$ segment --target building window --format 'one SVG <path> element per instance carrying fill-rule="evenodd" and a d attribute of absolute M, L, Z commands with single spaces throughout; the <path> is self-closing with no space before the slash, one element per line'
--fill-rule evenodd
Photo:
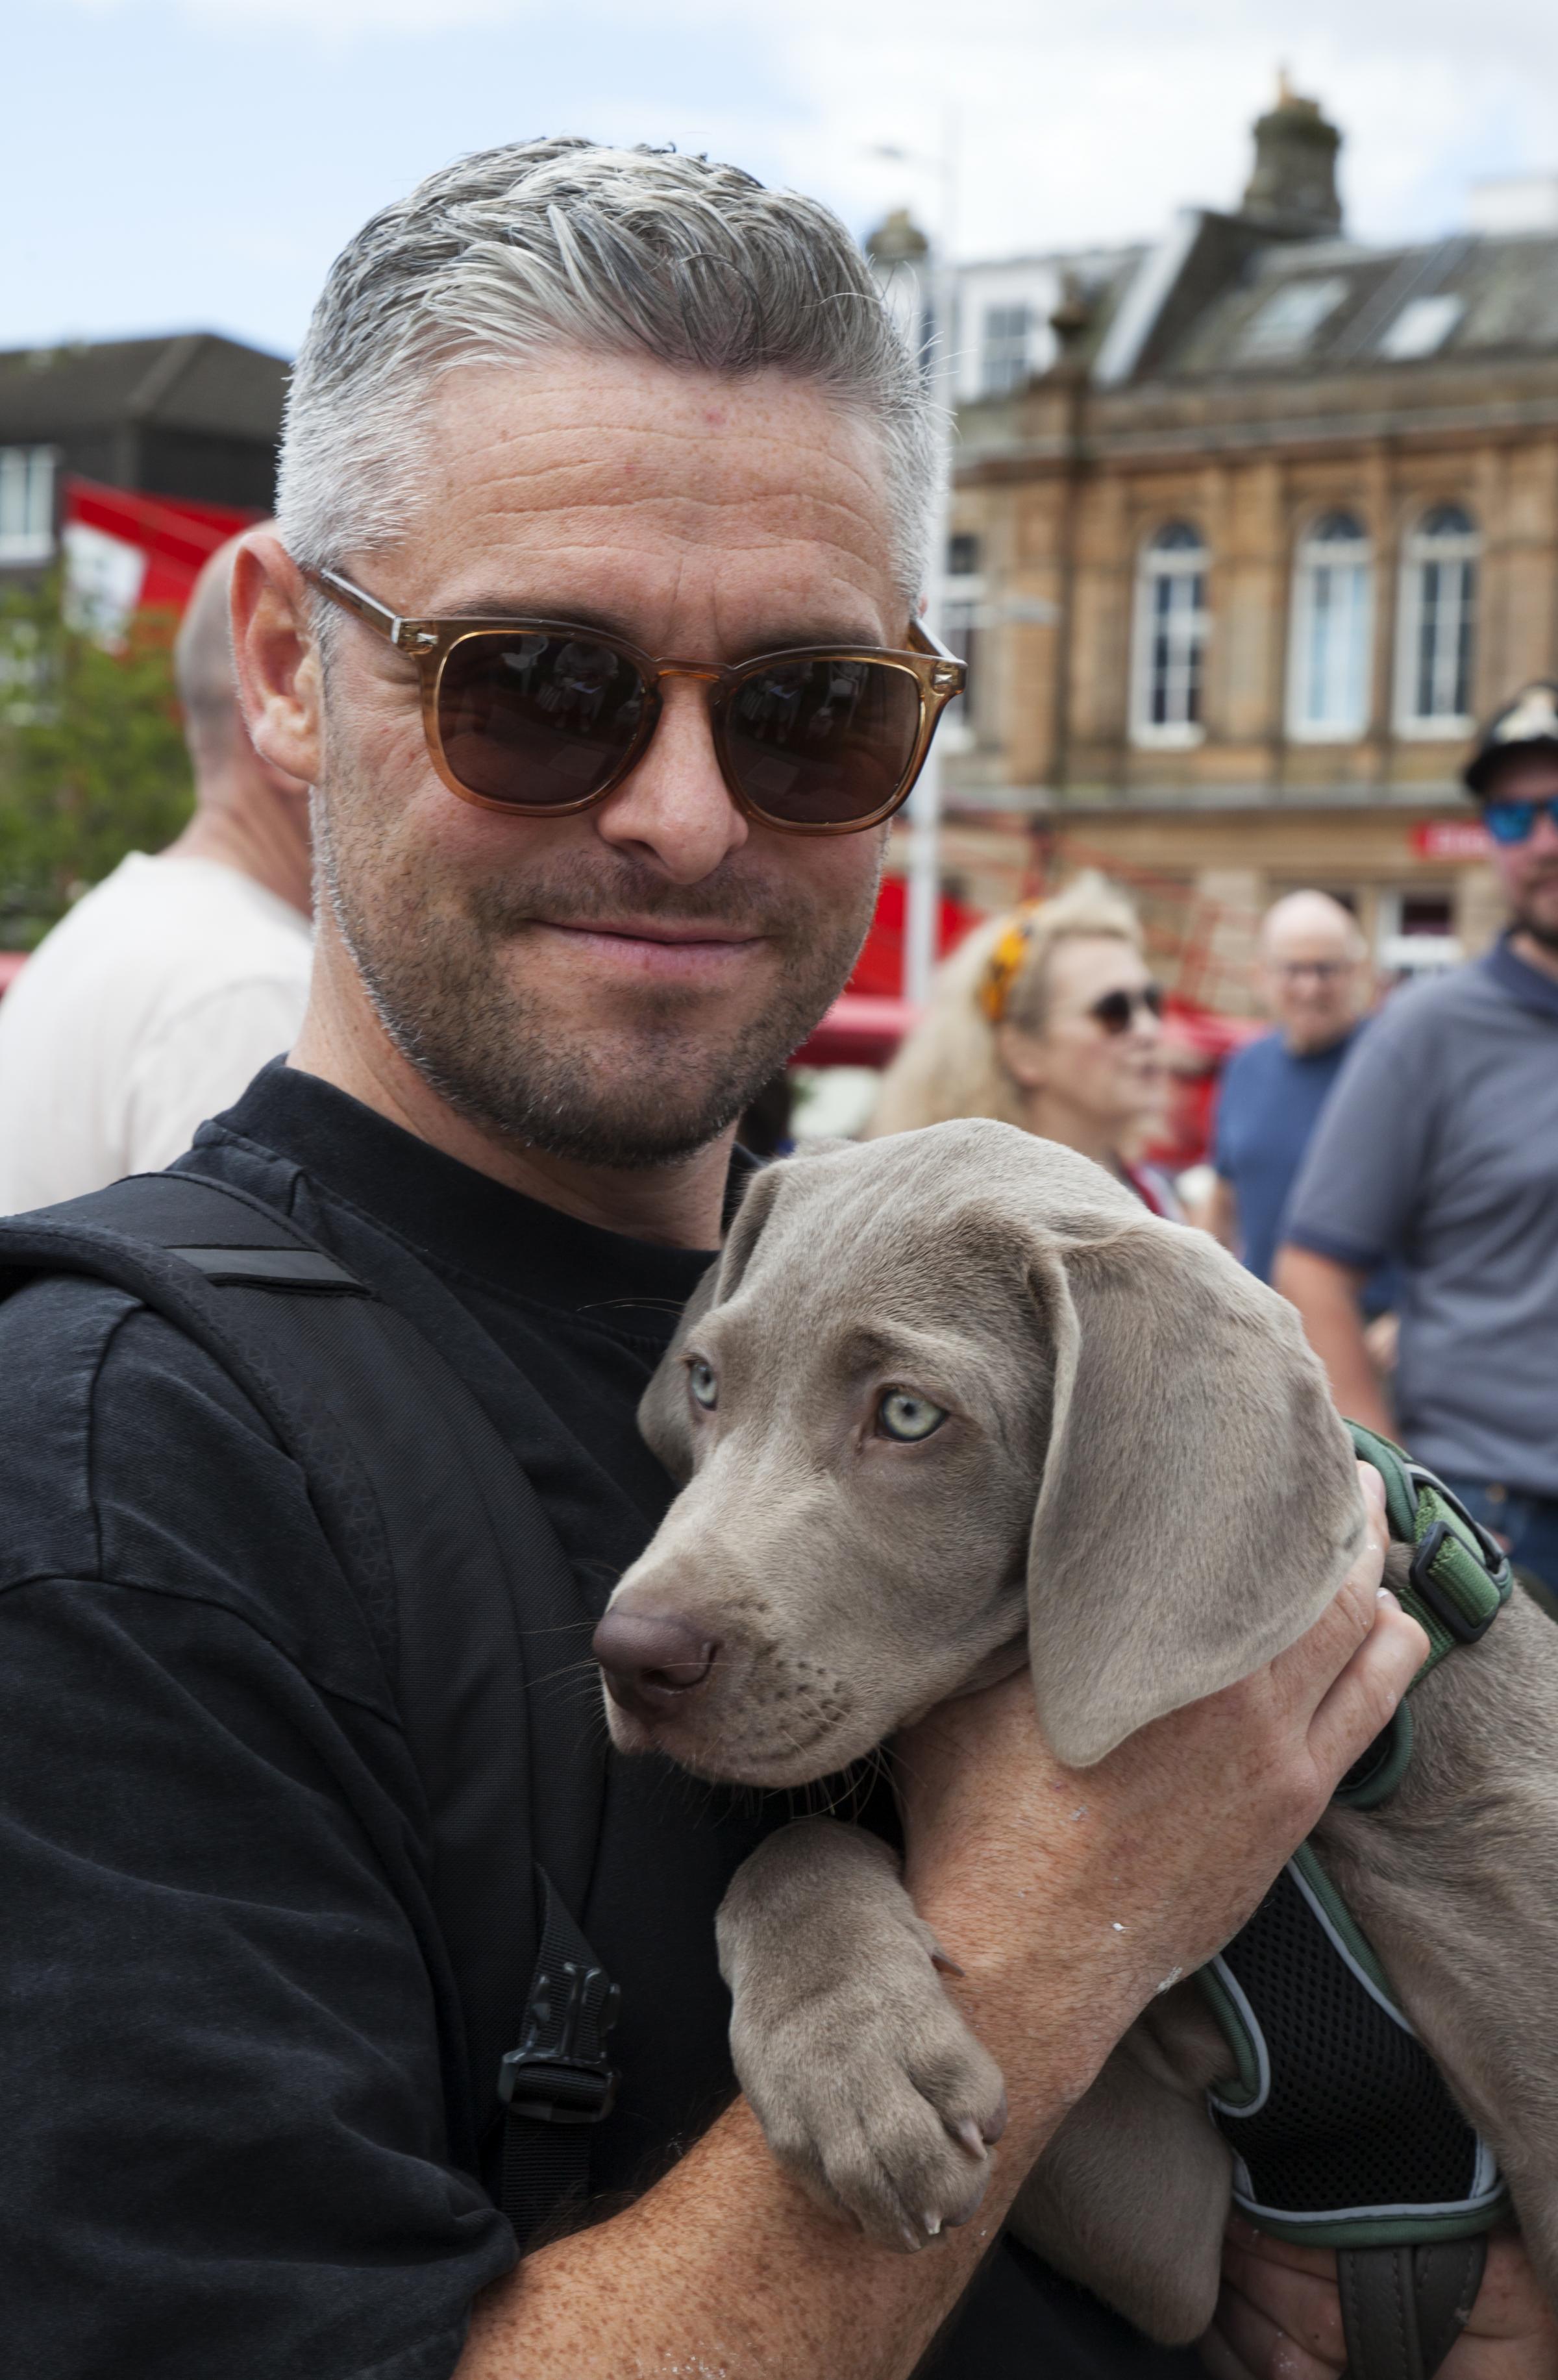
<path fill-rule="evenodd" d="M 1238 344 L 1239 359 L 1251 362 L 1274 361 L 1300 355 L 1308 348 L 1317 332 L 1348 295 L 1349 284 L 1344 276 L 1293 281 L 1270 297 L 1248 324 Z"/>
<path fill-rule="evenodd" d="M 1473 520 L 1460 505 L 1443 504 L 1427 512 L 1407 541 L 1403 560 L 1396 704 L 1398 732 L 1407 735 L 1461 737 L 1472 728 L 1474 645 L 1479 541 Z"/>
<path fill-rule="evenodd" d="M 1207 577 L 1210 556 L 1199 532 L 1186 522 L 1174 522 L 1160 529 L 1144 551 L 1138 581 L 1133 733 L 1136 742 L 1150 745 L 1184 745 L 1199 741 L 1203 732 L 1203 673 L 1208 629 Z"/>
<path fill-rule="evenodd" d="M 986 307 L 982 317 L 980 386 L 985 395 L 1005 394 L 1025 384 L 1029 375 L 1029 338 L 1032 310 L 1025 304 Z"/>
<path fill-rule="evenodd" d="M 1380 354 L 1393 360 L 1412 360 L 1437 352 L 1459 323 L 1465 312 L 1465 298 L 1453 294 L 1437 294 L 1408 298 L 1380 339 Z"/>
<path fill-rule="evenodd" d="M 47 560 L 54 551 L 54 450 L 48 446 L 0 447 L 0 564 L 22 564 Z"/>
<path fill-rule="evenodd" d="M 1360 522 L 1350 513 L 1334 510 L 1315 522 L 1299 548 L 1295 580 L 1290 670 L 1289 733 L 1296 738 L 1317 741 L 1346 741 L 1362 735 L 1369 721 L 1372 603 L 1372 575 L 1369 541 Z"/>

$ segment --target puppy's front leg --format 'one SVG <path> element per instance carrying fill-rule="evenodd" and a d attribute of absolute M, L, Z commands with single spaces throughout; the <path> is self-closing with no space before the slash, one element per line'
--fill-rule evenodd
<path fill-rule="evenodd" d="M 902 1887 L 894 1852 L 875 1836 L 825 1818 L 798 1821 L 771 1836 L 735 1875 L 716 1920 L 721 1969 L 735 1999 L 731 2038 L 736 2071 L 780 2165 L 830 2212 L 856 2221 L 880 2245 L 911 2250 L 975 2213 L 990 2175 L 988 2145 L 999 2137 L 1006 2113 L 1002 2074 L 949 2001 L 935 1968 L 940 1948 Z"/>

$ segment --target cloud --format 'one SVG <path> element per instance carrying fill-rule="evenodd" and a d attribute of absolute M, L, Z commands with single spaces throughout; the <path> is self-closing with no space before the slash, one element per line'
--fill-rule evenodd
<path fill-rule="evenodd" d="M 952 155 L 956 251 L 967 258 L 1156 237 L 1179 204 L 1235 205 L 1249 172 L 1251 119 L 1270 102 L 1280 62 L 1344 129 L 1343 182 L 1350 227 L 1371 239 L 1430 237 L 1464 223 L 1467 183 L 1482 174 L 1558 168 L 1549 94 L 1558 83 L 1558 10 L 1507 0 L 785 0 L 782 8 L 705 1 L 571 0 L 55 0 L 19 35 L 38 91 L 71 91 L 71 174 L 57 177 L 53 115 L 18 114 L 0 172 L 21 237 L 10 255 L 1 340 L 48 334 L 56 311 L 79 323 L 216 320 L 278 346 L 296 342 L 330 254 L 372 208 L 461 151 L 553 128 L 703 149 L 827 200 L 860 233 L 897 203 L 937 230 L 944 196 L 935 157 Z M 887 141 L 931 162 L 888 164 L 871 152 Z M 146 164 L 147 140 L 180 162 L 176 176 Z"/>

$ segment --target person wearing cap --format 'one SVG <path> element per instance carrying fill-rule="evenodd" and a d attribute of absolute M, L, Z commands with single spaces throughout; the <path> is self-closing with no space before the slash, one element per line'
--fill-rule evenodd
<path fill-rule="evenodd" d="M 1499 1535 L 1520 1567 L 1558 1591 L 1558 682 L 1527 686 L 1482 731 L 1463 776 L 1480 806 L 1510 920 L 1495 946 L 1479 960 L 1394 998 L 1351 1054 L 1324 1113 L 1294 1191 L 1273 1279 L 1298 1308 L 1344 1413 L 1395 1437 L 1451 1482 L 1478 1520 Z M 1365 1347 L 1361 1292 L 1369 1271 L 1389 1257 L 1400 1259 L 1401 1326 L 1393 1415 Z"/>

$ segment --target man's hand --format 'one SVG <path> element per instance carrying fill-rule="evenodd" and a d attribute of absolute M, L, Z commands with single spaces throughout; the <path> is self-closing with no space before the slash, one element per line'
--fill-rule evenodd
<path fill-rule="evenodd" d="M 1201 2359 L 1214 2380 L 1337 2380 L 1346 2362 L 1333 2252 L 1279 2242 L 1236 2217 L 1229 2227 L 1223 2260 L 1223 2285 L 1213 2324 L 1200 2344 Z M 1508 2234 L 1491 2239 L 1484 2277 L 1467 2326 L 1440 2368 L 1439 2380 L 1552 2380 L 1558 2370 L 1558 2327 L 1518 2236 Z"/>
<path fill-rule="evenodd" d="M 1370 1522 L 1365 1548 L 1333 1604 L 1304 1637 L 1251 1678 L 1143 1729 L 1088 1771 L 1064 1769 L 1040 1741 L 1027 1675 L 935 1711 L 902 1739 L 898 1764 L 907 1840 L 907 1881 L 919 1911 L 968 1973 L 1053 1995 L 1056 1941 L 1092 1995 L 1117 1977 L 1123 2027 L 1162 1981 L 1208 1959 L 1246 1920 L 1279 1867 L 1320 1817 L 1339 1779 L 1386 1723 L 1428 1649 L 1423 1633 L 1379 1586 L 1387 1531 L 1378 1474 L 1358 1466 Z"/>

